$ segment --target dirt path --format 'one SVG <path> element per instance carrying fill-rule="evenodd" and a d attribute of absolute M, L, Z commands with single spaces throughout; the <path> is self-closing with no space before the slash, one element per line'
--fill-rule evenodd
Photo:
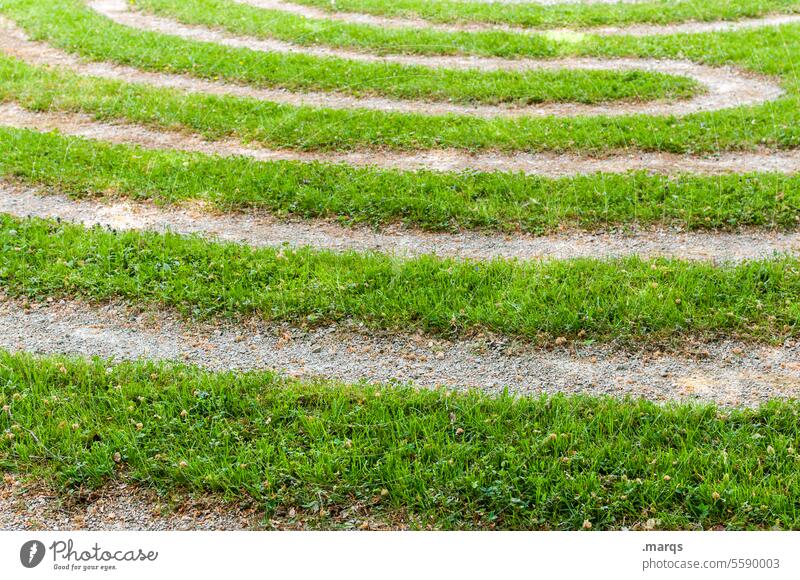
<path fill-rule="evenodd" d="M 398 227 L 386 228 L 380 231 L 364 227 L 347 228 L 324 220 L 281 221 L 265 212 L 214 214 L 197 207 L 161 208 L 146 203 L 79 201 L 55 194 L 43 196 L 38 190 L 0 183 L 0 212 L 22 217 L 55 218 L 88 226 L 99 225 L 120 230 L 145 230 L 200 235 L 211 239 L 242 243 L 257 247 L 311 247 L 339 252 L 352 251 L 375 251 L 406 257 L 433 254 L 440 256 L 483 260 L 501 258 L 525 260 L 620 257 L 634 255 L 645 257 L 665 256 L 691 260 L 722 262 L 772 257 L 776 254 L 800 254 L 800 232 L 783 233 L 754 230 L 742 233 L 714 233 L 650 230 L 631 233 L 607 232 L 591 233 L 576 231 L 546 236 L 485 234 L 477 232 L 450 233 L 431 233 Z"/>
<path fill-rule="evenodd" d="M 607 347 L 591 346 L 557 347 L 547 351 L 496 337 L 455 341 L 433 339 L 422 335 L 381 332 L 346 323 L 309 331 L 257 321 L 200 325 L 186 324 L 174 315 L 152 309 L 138 315 L 120 305 L 95 307 L 77 302 L 26 305 L 6 298 L 0 305 L 0 348 L 44 354 L 64 354 L 122 359 L 178 360 L 216 370 L 272 369 L 296 377 L 321 376 L 350 383 L 365 380 L 370 382 L 409 381 L 424 387 L 443 386 L 454 389 L 472 387 L 495 393 L 506 387 L 519 394 L 560 393 L 645 397 L 655 401 L 686 400 L 712 401 L 721 405 L 756 405 L 769 399 L 800 396 L 800 346 L 792 342 L 783 347 L 751 346 L 730 342 L 715 344 L 685 344 L 685 354 L 616 351 Z"/>
<path fill-rule="evenodd" d="M 350 50 L 295 45 L 280 41 L 239 37 L 201 27 L 183 25 L 172 20 L 132 11 L 124 0 L 93 0 L 88 4 L 99 13 L 124 26 L 195 40 L 257 51 L 305 54 L 320 57 L 335 57 L 362 61 L 442 68 L 519 71 L 572 69 L 589 70 L 637 70 L 655 72 L 692 78 L 705 88 L 705 92 L 686 100 L 638 102 L 622 102 L 588 105 L 577 103 L 546 103 L 520 107 L 500 105 L 485 106 L 481 105 L 469 106 L 438 102 L 432 110 L 431 103 L 396 99 L 367 100 L 328 93 L 314 93 L 307 96 L 317 106 L 336 108 L 369 108 L 425 114 L 457 113 L 489 117 L 500 115 L 550 116 L 623 115 L 640 114 L 663 115 L 680 115 L 763 103 L 779 98 L 784 92 L 774 81 L 727 67 L 712 67 L 684 61 L 648 59 L 621 59 L 569 58 L 546 60 L 458 56 L 376 55 Z M 300 93 L 290 93 L 295 100 L 303 98 Z"/>
<path fill-rule="evenodd" d="M 633 24 L 625 26 L 597 26 L 577 29 L 557 28 L 542 29 L 477 22 L 444 24 L 436 23 L 420 18 L 387 17 L 365 13 L 328 11 L 310 6 L 294 3 L 288 0 L 233 0 L 237 2 L 268 10 L 276 10 L 318 20 L 331 20 L 355 24 L 362 24 L 385 28 L 404 28 L 427 29 L 445 32 L 462 32 L 503 31 L 518 34 L 531 34 L 544 35 L 568 41 L 577 41 L 588 35 L 603 36 L 627 35 L 632 36 L 648 36 L 718 32 L 728 32 L 751 29 L 773 27 L 800 23 L 800 14 L 779 14 L 728 21 L 693 21 L 664 24 Z M 537 2 L 535 4 L 560 4 L 565 2 Z"/>

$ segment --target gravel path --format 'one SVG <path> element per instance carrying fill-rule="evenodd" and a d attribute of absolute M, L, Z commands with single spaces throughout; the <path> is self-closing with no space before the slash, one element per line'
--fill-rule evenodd
<path fill-rule="evenodd" d="M 318 20 L 330 20 L 388 28 L 410 28 L 435 30 L 445 32 L 476 32 L 497 30 L 518 34 L 539 34 L 567 40 L 579 41 L 588 35 L 603 36 L 627 35 L 632 36 L 652 36 L 678 34 L 690 34 L 714 32 L 730 32 L 740 30 L 771 27 L 800 23 L 800 14 L 779 14 L 729 21 L 692 21 L 664 24 L 632 24 L 624 26 L 598 26 L 576 29 L 557 28 L 544 29 L 477 22 L 439 24 L 420 18 L 388 17 L 364 13 L 328 11 L 323 9 L 294 3 L 288 0 L 233 0 L 237 2 L 268 10 L 280 11 Z"/>
<path fill-rule="evenodd" d="M 773 257 L 777 254 L 800 254 L 800 232 L 784 233 L 754 230 L 740 233 L 683 232 L 668 230 L 653 230 L 624 233 L 614 231 L 594 233 L 575 231 L 546 236 L 485 234 L 476 232 L 449 233 L 431 233 L 391 226 L 380 231 L 364 227 L 347 228 L 324 220 L 281 221 L 265 212 L 214 214 L 201 207 L 162 208 L 146 203 L 81 201 L 55 194 L 45 195 L 39 190 L 0 182 L 0 212 L 22 217 L 56 218 L 89 226 L 99 225 L 120 230 L 147 230 L 199 235 L 213 239 L 243 243 L 254 246 L 306 246 L 337 251 L 374 251 L 394 254 L 402 257 L 432 254 L 447 257 L 478 259 L 510 258 L 525 260 L 588 257 L 602 258 L 635 255 L 646 257 L 664 256 L 692 260 L 722 262 Z"/>
<path fill-rule="evenodd" d="M 154 492 L 143 487 L 121 481 L 113 481 L 90 493 L 55 491 L 48 485 L 24 483 L 11 474 L 5 474 L 0 486 L 0 531 L 27 531 L 42 530 L 53 531 L 76 530 L 116 531 L 135 530 L 158 531 L 250 530 L 259 528 L 260 516 L 252 509 L 247 510 L 210 498 L 193 499 L 185 498 L 177 505 L 169 505 Z"/>
<path fill-rule="evenodd" d="M 773 80 L 727 67 L 712 67 L 684 61 L 648 59 L 621 59 L 571 58 L 547 60 L 457 56 L 376 55 L 350 50 L 296 45 L 276 40 L 263 40 L 236 36 L 198 26 L 187 26 L 172 20 L 133 11 L 124 0 L 92 0 L 88 5 L 99 13 L 124 26 L 195 40 L 257 51 L 305 54 L 320 57 L 335 57 L 361 61 L 441 68 L 518 71 L 571 69 L 592 70 L 637 70 L 663 73 L 691 78 L 703 85 L 706 91 L 690 99 L 667 101 L 603 103 L 594 105 L 575 103 L 545 103 L 521 107 L 500 105 L 484 106 L 467 106 L 440 102 L 432 109 L 433 103 L 386 99 L 373 100 L 370 108 L 426 114 L 456 113 L 490 117 L 501 115 L 512 116 L 576 116 L 597 115 L 610 116 L 638 114 L 665 115 L 681 115 L 763 103 L 779 98 L 784 92 Z M 335 94 L 315 93 L 308 96 L 316 105 L 334 108 L 367 108 L 367 100 Z M 288 93 L 294 100 L 304 98 L 297 93 Z"/>
<path fill-rule="evenodd" d="M 562 393 L 644 397 L 655 401 L 686 400 L 709 401 L 728 406 L 754 406 L 773 398 L 799 397 L 800 393 L 800 345 L 792 341 L 782 347 L 750 346 L 729 341 L 712 344 L 687 343 L 679 354 L 619 351 L 610 347 L 563 345 L 547 350 L 496 337 L 451 341 L 414 334 L 390 333 L 368 330 L 356 324 L 343 323 L 310 331 L 253 320 L 240 323 L 190 324 L 169 313 L 155 310 L 137 313 L 119 304 L 95 306 L 69 301 L 46 304 L 30 304 L 2 297 L 0 308 L 0 349 L 47 354 L 66 354 L 121 359 L 178 360 L 216 370 L 272 369 L 295 377 L 323 377 L 348 382 L 411 382 L 423 387 L 476 388 L 495 393 L 506 387 L 519 394 Z"/>
<path fill-rule="evenodd" d="M 712 175 L 769 172 L 792 174 L 800 172 L 800 150 L 772 151 L 728 152 L 706 157 L 679 154 L 616 151 L 599 158 L 575 154 L 482 152 L 472 153 L 451 149 L 414 152 L 392 152 L 371 150 L 344 152 L 310 152 L 245 145 L 233 139 L 208 141 L 197 135 L 149 128 L 120 122 L 115 123 L 99 122 L 85 114 L 28 111 L 12 103 L 0 103 L 0 125 L 42 131 L 58 131 L 64 134 L 153 149 L 179 150 L 221 156 L 242 156 L 261 161 L 314 161 L 376 167 L 406 171 L 425 170 L 446 172 L 473 171 L 494 172 L 518 172 L 555 178 L 594 173 L 619 173 L 642 170 L 660 174 L 675 175 L 689 173 Z"/>

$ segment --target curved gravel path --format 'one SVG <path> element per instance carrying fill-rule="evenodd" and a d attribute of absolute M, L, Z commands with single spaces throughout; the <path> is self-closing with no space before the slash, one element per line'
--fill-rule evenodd
<path fill-rule="evenodd" d="M 781 26 L 800 23 L 800 14 L 777 14 L 737 20 L 703 21 L 692 21 L 664 24 L 632 24 L 624 26 L 596 26 L 576 29 L 560 28 L 534 28 L 477 22 L 444 24 L 432 22 L 421 18 L 399 17 L 388 17 L 364 13 L 330 11 L 310 6 L 294 3 L 289 0 L 232 0 L 236 2 L 267 10 L 281 11 L 316 20 L 329 20 L 387 28 L 410 28 L 435 30 L 445 32 L 463 32 L 502 31 L 518 34 L 539 34 L 570 41 L 577 41 L 588 35 L 601 36 L 649 36 L 722 32 Z M 536 2 L 536 4 L 552 4 L 549 2 Z M 564 2 L 551 2 L 555 4 Z"/>
<path fill-rule="evenodd" d="M 752 230 L 744 233 L 716 233 L 651 230 L 632 233 L 606 232 L 592 233 L 576 231 L 546 236 L 485 234 L 476 232 L 450 233 L 430 233 L 397 227 L 377 231 L 364 227 L 346 228 L 324 220 L 281 221 L 264 212 L 213 214 L 199 207 L 160 208 L 148 203 L 77 201 L 58 194 L 42 195 L 39 190 L 0 183 L 0 212 L 22 217 L 58 218 L 65 221 L 92 226 L 98 225 L 119 230 L 144 230 L 200 235 L 211 239 L 242 243 L 257 247 L 267 246 L 312 247 L 340 252 L 351 251 L 373 251 L 408 257 L 430 254 L 441 256 L 482 260 L 499 258 L 525 260 L 620 257 L 634 255 L 645 257 L 660 256 L 716 262 L 731 262 L 772 257 L 778 254 L 800 254 L 800 232 L 784 233 Z"/>
<path fill-rule="evenodd" d="M 686 100 L 641 102 L 622 102 L 591 105 L 576 103 L 546 103 L 527 106 L 477 105 L 468 107 L 439 102 L 433 111 L 430 103 L 397 99 L 381 99 L 388 110 L 430 114 L 457 113 L 488 117 L 501 115 L 548 116 L 625 115 L 642 114 L 679 116 L 697 112 L 760 104 L 779 98 L 784 91 L 772 80 L 728 67 L 714 67 L 677 60 L 572 58 L 546 60 L 459 56 L 376 55 L 351 50 L 302 46 L 275 40 L 262 40 L 235 36 L 202 27 L 184 25 L 172 20 L 133 11 L 124 0 L 91 0 L 88 6 L 119 24 L 137 29 L 227 46 L 265 52 L 296 53 L 322 57 L 334 57 L 362 61 L 442 68 L 515 71 L 575 69 L 586 70 L 639 70 L 688 77 L 700 83 L 706 91 Z M 334 108 L 367 108 L 360 98 L 343 98 L 341 94 L 315 93 L 309 96 L 319 105 Z"/>
<path fill-rule="evenodd" d="M 686 342 L 683 354 L 617 351 L 609 347 L 574 345 L 544 350 L 496 337 L 454 341 L 430 338 L 423 335 L 380 332 L 347 323 L 309 331 L 253 320 L 240 323 L 189 324 L 170 313 L 152 310 L 138 314 L 119 304 L 96 306 L 70 301 L 47 304 L 29 304 L 0 297 L 0 348 L 44 354 L 63 354 L 122 359 L 177 360 L 216 370 L 270 369 L 295 377 L 321 376 L 346 382 L 411 382 L 422 387 L 475 388 L 497 393 L 506 387 L 517 394 L 559 393 L 645 397 L 654 401 L 699 400 L 730 406 L 755 406 L 771 398 L 800 397 L 800 345 L 793 342 L 780 347 L 750 346 L 733 342 L 698 344 Z"/>
<path fill-rule="evenodd" d="M 454 172 L 467 170 L 489 172 L 520 172 L 554 178 L 595 173 L 619 173 L 640 170 L 661 174 L 675 175 L 689 173 L 711 175 L 768 172 L 791 174 L 800 173 L 800 150 L 777 151 L 731 152 L 705 157 L 678 154 L 616 151 L 599 158 L 575 154 L 482 152 L 474 153 L 447 149 L 416 152 L 357 151 L 336 153 L 310 152 L 245 145 L 233 139 L 208 141 L 197 135 L 156 129 L 120 122 L 112 123 L 95 121 L 90 115 L 58 112 L 32 112 L 12 103 L 0 104 L 0 125 L 42 131 L 58 131 L 64 134 L 153 149 L 169 149 L 224 156 L 242 156 L 261 161 L 289 160 L 294 161 L 315 161 L 410 171 L 423 170 Z"/>

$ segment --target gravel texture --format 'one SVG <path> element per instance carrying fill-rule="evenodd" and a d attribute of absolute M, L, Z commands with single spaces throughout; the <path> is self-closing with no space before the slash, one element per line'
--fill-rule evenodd
<path fill-rule="evenodd" d="M 93 306 L 78 302 L 29 303 L 3 297 L 0 308 L 0 349 L 46 354 L 64 354 L 119 359 L 175 360 L 199 365 L 214 370 L 245 370 L 270 369 L 294 377 L 324 377 L 350 383 L 361 381 L 373 383 L 409 382 L 424 387 L 477 388 L 494 394 L 506 388 L 518 394 L 562 393 L 644 397 L 658 402 L 698 400 L 729 406 L 754 406 L 774 398 L 796 398 L 800 393 L 800 345 L 791 341 L 780 347 L 746 345 L 730 341 L 708 344 L 686 342 L 678 353 L 628 351 L 607 347 L 566 344 L 547 349 L 492 336 L 452 341 L 416 334 L 378 332 L 351 322 L 310 330 L 255 320 L 198 324 L 184 322 L 175 314 L 158 310 L 134 311 L 120 304 Z"/>
<path fill-rule="evenodd" d="M 55 488 L 52 484 L 5 472 L 0 480 L 0 531 L 188 531 L 234 531 L 327 529 L 346 530 L 401 530 L 409 528 L 403 513 L 374 515 L 368 502 L 353 500 L 347 505 L 338 506 L 326 513 L 313 512 L 300 506 L 278 508 L 268 520 L 253 502 L 227 501 L 214 494 L 189 494 L 179 490 L 165 497 L 141 484 L 128 480 L 122 470 L 116 477 L 98 489 Z"/>
<path fill-rule="evenodd" d="M 603 36 L 627 35 L 632 36 L 647 36 L 717 32 L 728 32 L 756 28 L 773 27 L 800 22 L 800 14 L 779 14 L 728 21 L 692 21 L 663 24 L 632 24 L 624 26 L 597 26 L 578 29 L 542 29 L 477 22 L 439 24 L 420 18 L 387 17 L 363 13 L 327 11 L 319 8 L 294 3 L 288 0 L 233 0 L 237 2 L 268 10 L 276 10 L 301 16 L 311 19 L 340 21 L 349 23 L 369 25 L 384 28 L 411 28 L 436 30 L 446 32 L 473 32 L 497 30 L 520 34 L 540 34 L 568 41 L 579 41 L 588 35 Z M 554 0 L 551 4 L 563 4 L 564 2 Z M 540 4 L 551 2 L 536 2 Z"/>
<path fill-rule="evenodd" d="M 59 531 L 69 530 L 120 531 L 132 530 L 157 531 L 251 530 L 261 528 L 261 519 L 255 510 L 242 508 L 210 497 L 195 499 L 184 497 L 177 504 L 159 496 L 145 487 L 118 480 L 107 483 L 104 487 L 90 492 L 55 490 L 42 483 L 23 482 L 12 474 L 5 474 L 0 486 L 0 531 L 31 531 L 36 530 Z"/>
<path fill-rule="evenodd" d="M 239 141 L 228 139 L 208 141 L 198 135 L 150 128 L 121 122 L 112 123 L 95 121 L 90 115 L 58 112 L 32 112 L 12 103 L 0 104 L 0 125 L 43 131 L 58 131 L 64 134 L 153 149 L 170 149 L 224 156 L 243 156 L 262 161 L 284 160 L 329 162 L 409 171 L 428 170 L 445 172 L 472 171 L 514 171 L 554 178 L 593 173 L 621 173 L 643 169 L 653 173 L 674 175 L 689 173 L 712 175 L 755 172 L 797 173 L 800 169 L 800 150 L 777 151 L 729 152 L 704 157 L 687 155 L 617 151 L 600 158 L 573 154 L 533 153 L 501 153 L 492 151 L 473 154 L 458 150 L 431 150 L 419 152 L 393 152 L 370 150 L 343 152 L 310 152 L 245 145 Z"/>
<path fill-rule="evenodd" d="M 569 58 L 544 60 L 459 56 L 378 55 L 352 50 L 297 45 L 277 40 L 263 40 L 236 36 L 202 27 L 184 25 L 172 20 L 133 11 L 124 0 L 92 0 L 89 4 L 94 10 L 120 24 L 138 29 L 200 41 L 265 52 L 298 53 L 321 57 L 335 57 L 361 61 L 441 68 L 520 71 L 537 69 L 628 70 L 641 70 L 690 77 L 704 86 L 705 92 L 686 100 L 605 103 L 594 105 L 575 103 L 546 103 L 521 107 L 511 106 L 462 106 L 449 103 L 430 103 L 387 99 L 372 103 L 392 110 L 429 114 L 456 113 L 484 116 L 511 115 L 566 116 L 650 114 L 655 115 L 681 115 L 763 103 L 779 98 L 784 93 L 775 81 L 728 67 L 714 67 L 676 60 Z M 336 108 L 366 108 L 363 100 L 322 93 L 312 96 L 318 105 Z"/>
<path fill-rule="evenodd" d="M 732 233 L 687 232 L 667 230 L 644 230 L 627 233 L 612 231 L 595 233 L 574 231 L 545 236 L 486 234 L 477 232 L 447 233 L 431 233 L 399 227 L 389 227 L 378 231 L 365 227 L 348 228 L 324 220 L 281 221 L 265 212 L 213 214 L 199 205 L 168 208 L 127 201 L 78 201 L 56 194 L 46 194 L 40 190 L 0 182 L 0 212 L 22 217 L 56 218 L 89 226 L 99 225 L 119 230 L 146 230 L 198 235 L 217 240 L 243 243 L 257 247 L 268 246 L 312 247 L 336 251 L 373 251 L 411 257 L 425 254 L 482 260 L 500 258 L 527 260 L 587 257 L 602 258 L 635 255 L 646 257 L 664 256 L 692 260 L 724 262 L 773 257 L 778 254 L 800 254 L 800 232 L 783 233 L 760 230 Z"/>

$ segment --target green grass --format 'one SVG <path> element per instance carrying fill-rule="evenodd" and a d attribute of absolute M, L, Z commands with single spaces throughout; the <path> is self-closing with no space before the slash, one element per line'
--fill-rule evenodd
<path fill-rule="evenodd" d="M 0 8 L 16 19 L 36 38 L 47 38 L 59 46 L 96 60 L 111 60 L 150 70 L 189 73 L 197 76 L 302 91 L 334 91 L 357 96 L 370 94 L 396 98 L 493 104 L 504 103 L 524 104 L 565 101 L 587 103 L 620 100 L 648 100 L 656 98 L 682 98 L 697 93 L 698 85 L 692 79 L 639 71 L 593 71 L 579 70 L 487 71 L 441 69 L 385 63 L 375 63 L 329 57 L 261 52 L 193 41 L 134 29 L 118 25 L 88 9 L 78 0 L 12 0 L 0 3 Z"/>
<path fill-rule="evenodd" d="M 430 333 L 461 335 L 483 330 L 544 342 L 559 336 L 601 341 L 662 343 L 691 336 L 705 338 L 723 335 L 758 341 L 777 342 L 800 333 L 800 259 L 786 258 L 719 266 L 665 259 L 647 260 L 636 258 L 604 260 L 585 259 L 523 263 L 505 261 L 475 262 L 425 257 L 403 260 L 376 253 L 335 253 L 326 251 L 255 248 L 177 236 L 137 232 L 122 233 L 34 219 L 18 219 L 0 215 L 0 285 L 11 294 L 37 298 L 65 296 L 102 300 L 121 298 L 143 306 L 159 305 L 177 309 L 188 317 L 255 316 L 263 319 L 313 325 L 346 320 L 361 321 L 374 328 L 411 330 L 417 328 Z"/>
<path fill-rule="evenodd" d="M 320 527 L 334 527 L 352 518 L 343 511 L 362 504 L 367 518 L 420 527 L 455 529 L 580 529 L 585 518 L 598 530 L 640 525 L 653 518 L 661 529 L 692 529 L 724 526 L 729 529 L 800 528 L 797 500 L 800 491 L 798 402 L 771 403 L 756 410 L 721 411 L 711 406 L 685 405 L 660 406 L 644 401 L 581 397 L 520 398 L 394 388 L 293 381 L 268 373 L 211 374 L 191 367 L 159 364 L 91 362 L 0 353 L 0 403 L 9 409 L 0 413 L 0 469 L 36 476 L 64 487 L 95 486 L 122 475 L 165 491 L 213 492 L 233 501 L 255 502 L 268 516 L 286 520 L 290 508 Z"/>
<path fill-rule="evenodd" d="M 296 4 L 302 4 L 330 11 L 359 12 L 381 15 L 421 17 L 437 22 L 488 22 L 530 27 L 584 26 L 603 25 L 620 25 L 643 22 L 648 23 L 666 23 L 691 20 L 730 20 L 748 17 L 756 17 L 775 12 L 796 11 L 800 8 L 796 0 L 707 0 L 699 3 L 693 0 L 659 2 L 655 1 L 630 4 L 569 4 L 550 6 L 532 4 L 506 4 L 479 2 L 467 2 L 460 0 L 394 0 L 390 3 L 383 0 L 336 0 L 335 5 L 328 0 L 290 0 Z"/>
<path fill-rule="evenodd" d="M 383 225 L 399 222 L 432 231 L 474 229 L 546 233 L 566 227 L 594 228 L 656 224 L 687 229 L 736 229 L 744 226 L 795 229 L 800 219 L 800 177 L 767 174 L 753 175 L 660 177 L 646 174 L 603 174 L 560 179 L 497 173 L 444 174 L 431 172 L 402 172 L 316 163 L 284 162 L 259 162 L 243 158 L 219 158 L 169 151 L 150 151 L 25 130 L 0 128 L 0 176 L 54 188 L 77 197 L 120 196 L 166 204 L 195 200 L 209 202 L 223 211 L 244 211 L 255 208 L 292 216 L 335 218 L 343 222 Z"/>

